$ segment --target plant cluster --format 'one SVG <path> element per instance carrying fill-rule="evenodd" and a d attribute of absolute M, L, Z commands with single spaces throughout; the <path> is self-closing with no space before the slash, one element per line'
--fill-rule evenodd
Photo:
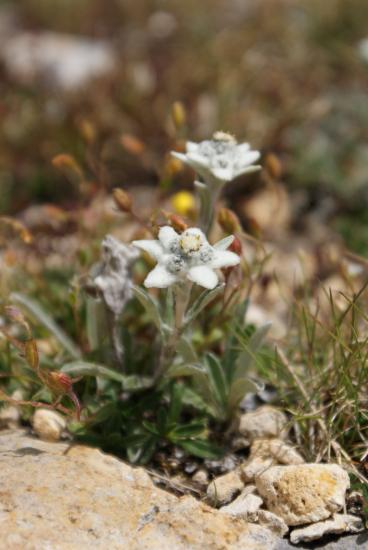
<path fill-rule="evenodd" d="M 240 226 L 234 214 L 224 208 L 218 218 L 225 231 L 233 229 L 238 235 L 227 235 L 214 245 L 210 244 L 217 200 L 225 184 L 237 176 L 260 168 L 253 163 L 261 156 L 247 144 L 239 145 L 232 136 L 218 131 L 212 139 L 198 144 L 188 143 L 186 153 L 172 153 L 196 171 L 198 178 L 195 182 L 199 203 L 197 227 L 189 227 L 183 219 L 166 213 L 166 222 L 150 227 L 141 219 L 141 234 L 149 232 L 158 238 L 135 239 L 131 244 L 123 244 L 111 235 L 102 240 L 100 261 L 74 286 L 79 309 L 85 319 L 83 335 L 77 344 L 38 303 L 24 294 L 12 293 L 10 299 L 49 330 L 65 351 L 54 361 L 59 364 L 58 374 L 64 383 L 69 382 L 68 391 L 57 391 L 50 381 L 55 374 L 50 365 L 29 359 L 28 346 L 37 351 L 37 345 L 20 311 L 17 318 L 27 329 L 26 348 L 20 346 L 9 328 L 4 328 L 4 334 L 21 352 L 25 359 L 20 372 L 15 372 L 11 350 L 5 372 L 23 382 L 26 395 L 23 404 L 35 405 L 37 399 L 64 410 L 70 397 L 78 407 L 78 418 L 70 425 L 76 437 L 114 451 L 134 462 L 148 462 L 157 450 L 173 444 L 198 457 L 213 458 L 220 456 L 236 423 L 240 403 L 248 391 L 259 391 L 260 385 L 250 378 L 252 366 L 259 358 L 259 349 L 269 328 L 268 324 L 256 330 L 245 321 L 249 290 L 248 266 L 241 256 L 242 248 Z M 121 210 L 134 216 L 132 200 L 126 192 L 118 188 L 114 193 L 115 203 Z M 82 405 L 81 417 L 77 397 L 77 393 Z M 41 386 L 34 392 L 37 383 Z"/>

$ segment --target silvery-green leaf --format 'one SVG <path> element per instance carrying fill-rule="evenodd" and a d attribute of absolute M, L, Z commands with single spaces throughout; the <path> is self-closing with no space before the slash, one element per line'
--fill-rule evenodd
<path fill-rule="evenodd" d="M 61 372 L 65 373 L 73 377 L 84 376 L 91 376 L 100 377 L 116 381 L 121 382 L 125 390 L 132 391 L 151 387 L 152 383 L 152 379 L 147 377 L 143 377 L 132 375 L 124 375 L 103 365 L 85 361 L 75 361 L 66 364 L 61 368 Z"/>
<path fill-rule="evenodd" d="M 11 294 L 11 300 L 25 307 L 31 315 L 41 323 L 48 331 L 52 333 L 55 338 L 59 343 L 73 358 L 77 359 L 81 357 L 81 351 L 65 332 L 43 308 L 41 305 L 32 299 L 20 293 L 15 292 Z"/>
<path fill-rule="evenodd" d="M 206 355 L 206 364 L 211 387 L 213 395 L 217 402 L 220 407 L 225 407 L 226 405 L 228 391 L 229 389 L 224 370 L 220 361 L 214 354 L 210 353 Z"/>
<path fill-rule="evenodd" d="M 177 346 L 177 351 L 179 356 L 187 363 L 196 363 L 198 358 L 193 346 L 187 337 L 183 335 L 179 340 Z"/>
<path fill-rule="evenodd" d="M 271 327 L 272 323 L 267 323 L 257 329 L 253 334 L 247 343 L 243 346 L 244 348 L 242 352 L 240 353 L 236 362 L 236 369 L 234 378 L 239 378 L 248 374 L 249 369 L 252 363 L 256 358 L 256 353 L 263 343 L 264 339 Z"/>
<path fill-rule="evenodd" d="M 159 306 L 156 300 L 148 293 L 142 288 L 137 286 L 133 286 L 133 292 L 135 296 L 139 301 L 146 311 L 150 318 L 154 323 L 159 330 L 162 331 L 162 322 L 159 310 Z"/>
<path fill-rule="evenodd" d="M 218 296 L 223 290 L 225 285 L 221 284 L 216 287 L 212 289 L 207 290 L 201 293 L 199 297 L 198 297 L 190 308 L 186 315 L 185 322 L 186 324 L 192 322 L 206 306 Z"/>
<path fill-rule="evenodd" d="M 87 296 L 86 303 L 86 325 L 87 337 L 90 351 L 94 351 L 100 348 L 103 341 L 108 338 L 105 304 L 101 299 L 98 299 Z"/>
<path fill-rule="evenodd" d="M 203 366 L 197 363 L 182 363 L 177 365 L 172 365 L 168 370 L 166 374 L 169 378 L 179 377 L 186 376 L 192 376 L 201 373 L 205 373 L 206 371 Z"/>
<path fill-rule="evenodd" d="M 257 393 L 263 389 L 264 385 L 257 382 L 249 378 L 244 377 L 235 379 L 231 385 L 228 400 L 228 405 L 229 411 L 233 410 L 237 407 L 244 397 L 246 393 L 251 392 Z"/>

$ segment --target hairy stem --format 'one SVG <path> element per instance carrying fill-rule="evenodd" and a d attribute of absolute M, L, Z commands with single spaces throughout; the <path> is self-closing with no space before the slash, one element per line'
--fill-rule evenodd
<path fill-rule="evenodd" d="M 195 182 L 196 187 L 199 195 L 200 203 L 199 222 L 199 226 L 207 236 L 212 227 L 215 211 L 215 206 L 219 196 L 222 187 L 217 184 L 212 184 L 210 181 L 207 186 L 207 184 L 200 182 Z"/>
<path fill-rule="evenodd" d="M 171 365 L 176 353 L 177 345 L 184 328 L 185 319 L 185 315 L 189 304 L 192 286 L 192 283 L 186 282 L 185 283 L 176 285 L 174 289 L 174 325 L 167 341 L 162 347 L 159 365 L 155 377 L 156 380 L 162 377 Z"/>

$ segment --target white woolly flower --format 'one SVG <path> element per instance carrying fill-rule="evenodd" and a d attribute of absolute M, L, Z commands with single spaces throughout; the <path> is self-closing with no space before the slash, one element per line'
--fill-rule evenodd
<path fill-rule="evenodd" d="M 136 247 L 149 253 L 157 262 L 156 267 L 149 273 L 144 282 L 145 287 L 165 288 L 186 278 L 208 289 L 214 289 L 218 283 L 218 277 L 214 269 L 234 266 L 240 263 L 239 255 L 226 250 L 233 241 L 233 237 L 229 237 L 212 246 L 208 242 L 203 232 L 197 228 L 189 228 L 180 235 L 170 226 L 164 226 L 159 231 L 158 240 L 139 240 L 132 243 Z"/>
<path fill-rule="evenodd" d="M 206 181 L 209 179 L 221 183 L 228 182 L 241 175 L 259 170 L 262 167 L 253 164 L 261 157 L 259 151 L 252 151 L 248 143 L 238 144 L 234 137 L 224 132 L 216 132 L 211 140 L 206 140 L 199 143 L 187 142 L 186 147 L 186 154 L 172 152 L 172 155 L 190 166 Z"/>
<path fill-rule="evenodd" d="M 132 280 L 130 271 L 133 263 L 137 258 L 139 254 L 133 247 L 123 244 L 110 235 L 107 235 L 102 242 L 102 255 L 101 262 L 94 266 L 91 273 L 95 285 L 102 295 L 105 302 L 109 310 L 117 316 L 121 314 L 126 304 L 132 296 Z"/>

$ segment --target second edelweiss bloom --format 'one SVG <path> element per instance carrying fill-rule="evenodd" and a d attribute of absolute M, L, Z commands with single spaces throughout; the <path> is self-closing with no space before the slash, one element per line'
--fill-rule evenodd
<path fill-rule="evenodd" d="M 187 142 L 185 154 L 175 152 L 171 152 L 174 156 L 190 166 L 206 181 L 209 177 L 218 182 L 224 183 L 232 180 L 240 175 L 259 170 L 261 166 L 253 164 L 260 158 L 260 153 L 250 149 L 249 143 L 238 144 L 234 137 L 224 132 L 216 132 L 211 140 L 206 140 L 199 143 Z"/>
<path fill-rule="evenodd" d="M 240 260 L 238 255 L 226 249 L 231 245 L 233 237 L 226 238 L 211 247 L 203 232 L 197 228 L 189 228 L 180 235 L 170 226 L 164 226 L 159 231 L 158 240 L 143 240 L 133 241 L 133 245 L 149 253 L 157 262 L 157 266 L 149 273 L 144 282 L 145 287 L 165 288 L 186 278 L 208 289 L 214 289 L 218 283 L 218 277 L 214 269 L 229 267 L 239 264 Z"/>

